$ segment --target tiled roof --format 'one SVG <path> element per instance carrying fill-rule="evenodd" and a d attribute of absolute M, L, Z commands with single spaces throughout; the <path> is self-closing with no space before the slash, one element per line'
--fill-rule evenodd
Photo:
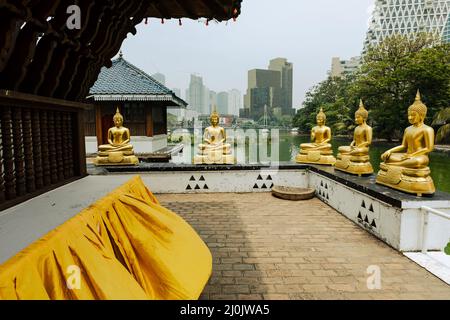
<path fill-rule="evenodd" d="M 121 56 L 117 59 L 113 60 L 110 68 L 103 67 L 96 82 L 90 90 L 89 96 L 93 96 L 94 100 L 109 101 L 125 100 L 150 101 L 171 101 L 172 103 L 167 105 L 181 106 L 185 107 L 187 103 L 175 95 L 175 93 L 152 77 L 130 63 Z"/>

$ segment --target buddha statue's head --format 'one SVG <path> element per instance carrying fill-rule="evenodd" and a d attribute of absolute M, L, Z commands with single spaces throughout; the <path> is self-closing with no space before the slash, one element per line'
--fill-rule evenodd
<path fill-rule="evenodd" d="M 322 126 L 320 125 L 325 125 L 326 120 L 326 116 L 324 112 L 323 113 L 323 109 L 321 106 L 319 113 L 317 114 L 316 119 L 317 125 Z"/>
<path fill-rule="evenodd" d="M 364 124 L 368 117 L 368 111 L 366 110 L 362 101 L 362 99 L 360 99 L 360 102 L 358 110 L 355 113 L 355 122 L 359 125 Z"/>
<path fill-rule="evenodd" d="M 116 113 L 113 118 L 113 121 L 116 127 L 119 128 L 123 125 L 123 117 L 120 113 L 119 109 L 117 106 Z"/>
<path fill-rule="evenodd" d="M 408 108 L 408 119 L 411 124 L 417 124 L 423 122 L 426 116 L 427 111 L 427 107 L 426 106 L 421 100 L 421 98 L 419 90 L 418 89 L 415 99 L 414 103 Z"/>
<path fill-rule="evenodd" d="M 211 114 L 210 117 L 210 122 L 213 126 L 217 126 L 219 123 L 219 115 L 216 111 L 215 109 Z"/>

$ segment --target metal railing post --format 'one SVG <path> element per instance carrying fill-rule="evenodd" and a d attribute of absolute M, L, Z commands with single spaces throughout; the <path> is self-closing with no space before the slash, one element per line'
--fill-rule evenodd
<path fill-rule="evenodd" d="M 421 227 L 422 234 L 421 237 L 421 248 L 422 248 L 421 252 L 424 254 L 428 253 L 427 252 L 426 242 L 428 231 L 428 221 L 429 215 L 428 211 L 424 208 L 422 207 L 421 209 L 422 213 L 422 217 L 421 222 L 422 220 Z"/>

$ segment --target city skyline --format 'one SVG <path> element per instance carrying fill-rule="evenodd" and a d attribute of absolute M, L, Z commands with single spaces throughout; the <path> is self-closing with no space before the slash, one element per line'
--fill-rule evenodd
<path fill-rule="evenodd" d="M 239 17 L 236 22 L 217 23 L 210 21 L 207 27 L 204 20 L 194 20 L 182 19 L 182 26 L 178 26 L 178 20 L 165 20 L 164 25 L 158 19 L 149 19 L 148 24 L 139 24 L 137 36 L 128 36 L 122 48 L 124 55 L 149 74 L 160 72 L 166 74 L 168 87 L 180 88 L 182 92 L 188 87 L 190 74 L 197 74 L 202 76 L 207 87 L 217 92 L 234 88 L 245 93 L 247 86 L 247 71 L 265 65 L 267 61 L 275 57 L 284 57 L 296 66 L 293 82 L 293 108 L 299 108 L 306 92 L 312 87 L 327 77 L 331 57 L 338 56 L 347 59 L 361 53 L 371 14 L 374 0 L 350 0 L 337 4 L 333 0 L 320 0 L 313 2 L 281 0 L 275 4 L 267 0 L 248 0 L 243 2 L 243 9 L 247 14 Z M 168 47 L 173 50 L 159 50 Z"/>

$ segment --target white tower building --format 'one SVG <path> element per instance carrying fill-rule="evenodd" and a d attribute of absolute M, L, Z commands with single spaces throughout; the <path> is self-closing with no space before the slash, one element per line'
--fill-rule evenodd
<path fill-rule="evenodd" d="M 367 33 L 363 53 L 367 50 L 369 45 L 374 45 L 380 42 L 385 38 L 394 34 L 401 34 L 406 35 L 418 32 L 429 32 L 434 34 L 441 39 L 445 39 L 444 31 L 448 20 L 450 8 L 450 0 L 375 0 L 375 7 L 373 13 L 371 22 Z"/>

